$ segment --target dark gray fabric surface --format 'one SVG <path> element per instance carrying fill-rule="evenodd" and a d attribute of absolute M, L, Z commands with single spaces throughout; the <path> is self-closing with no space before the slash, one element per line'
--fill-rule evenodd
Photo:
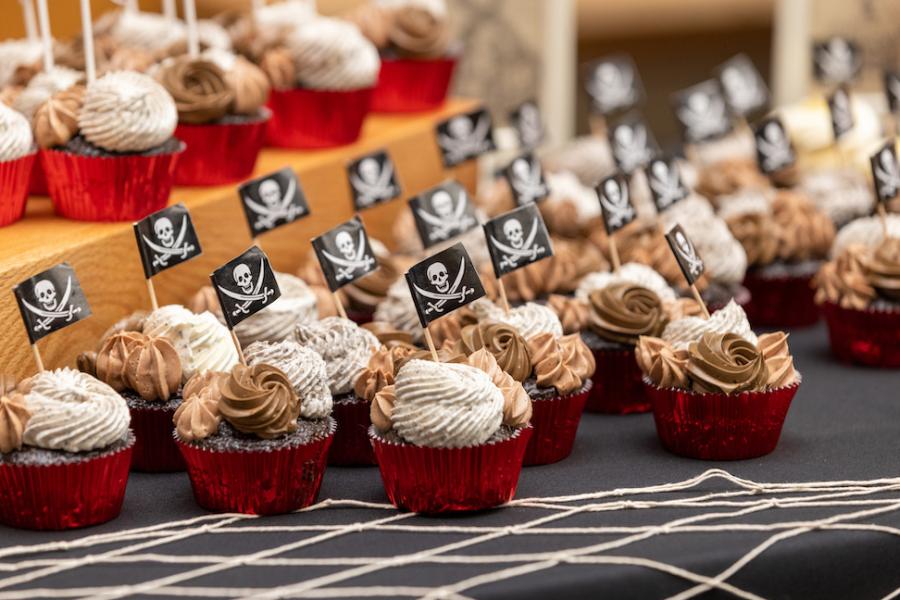
<path fill-rule="evenodd" d="M 652 416 L 584 416 L 573 455 L 559 464 L 523 470 L 517 497 L 544 497 L 680 481 L 717 467 L 758 482 L 792 482 L 900 477 L 900 372 L 851 367 L 834 362 L 828 353 L 825 327 L 793 332 L 789 342 L 804 380 L 788 416 L 780 444 L 773 454 L 759 459 L 726 463 L 707 463 L 666 454 L 657 441 Z M 900 537 L 878 532 L 823 531 L 804 534 L 773 546 L 728 581 L 765 598 L 881 598 L 900 587 Z M 534 573 L 494 581 L 463 592 L 464 596 L 482 598 L 599 598 L 663 598 L 692 586 L 679 578 L 640 567 L 562 564 Z M 133 474 L 122 515 L 116 521 L 81 532 L 41 533 L 0 528 L 0 548 L 59 540 L 74 540 L 88 535 L 138 527 L 204 514 L 193 502 L 186 474 L 158 475 Z M 664 561 L 706 575 L 715 575 L 772 533 L 759 532 L 665 534 L 611 552 Z M 281 555 L 293 558 L 387 556 L 427 549 L 472 537 L 461 533 L 355 532 Z M 153 564 L 97 564 L 69 570 L 18 586 L 6 587 L 1 581 L 10 575 L 0 571 L 0 599 L 5 590 L 134 584 L 203 565 Z M 242 555 L 320 534 L 313 531 L 200 535 L 147 550 L 158 553 Z M 336 586 L 433 586 L 449 584 L 509 565 L 423 564 L 379 570 Z M 299 567 L 238 567 L 181 584 L 186 586 L 251 587 L 284 585 L 348 569 L 339 565 Z M 608 541 L 612 536 L 509 535 L 455 552 L 469 556 L 550 551 Z M 331 468 L 327 472 L 320 497 L 386 502 L 377 468 Z M 550 525 L 564 527 L 656 524 L 697 513 L 684 507 L 583 514 Z M 380 509 L 330 508 L 325 510 L 249 521 L 242 525 L 329 525 L 363 522 L 396 514 Z M 406 525 L 511 526 L 550 513 L 528 508 L 505 508 L 478 514 L 440 518 L 412 517 L 400 522 Z M 739 519 L 751 523 L 821 518 L 834 514 L 832 508 L 775 509 Z M 86 554 L 84 549 L 65 552 L 33 554 L 0 560 L 9 563 L 29 558 L 70 558 Z M 900 528 L 900 511 L 861 520 Z M 735 489 L 723 481 L 711 481 L 700 487 L 703 492 Z M 95 554 L 121 547 L 121 543 L 89 549 Z M 704 598 L 731 597 L 723 592 L 710 592 Z M 898 499 L 899 492 L 878 497 Z"/>

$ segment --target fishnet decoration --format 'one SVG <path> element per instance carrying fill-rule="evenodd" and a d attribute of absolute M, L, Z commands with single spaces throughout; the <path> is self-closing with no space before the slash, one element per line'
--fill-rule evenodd
<path fill-rule="evenodd" d="M 359 509 L 386 513 L 384 517 L 338 525 L 263 525 L 264 519 L 246 515 L 224 514 L 208 515 L 106 534 L 88 535 L 75 540 L 18 546 L 0 550 L 0 599 L 61 598 L 120 598 L 136 595 L 194 598 L 215 597 L 267 599 L 274 598 L 410 597 L 461 600 L 480 586 L 565 565 L 629 565 L 668 574 L 693 585 L 670 599 L 686 600 L 714 588 L 740 598 L 757 600 L 760 596 L 729 583 L 729 578 L 777 543 L 816 531 L 869 532 L 900 537 L 900 529 L 874 522 L 875 518 L 900 510 L 900 478 L 796 483 L 757 483 L 714 468 L 688 480 L 640 488 L 626 488 L 573 495 L 513 500 L 502 512 L 503 517 L 541 515 L 509 526 L 431 525 L 432 520 L 397 512 L 392 505 L 351 500 L 326 499 L 298 513 Z M 663 562 L 621 553 L 627 546 L 659 536 L 732 532 L 771 534 L 715 576 L 707 576 Z M 283 555 L 341 537 L 362 535 L 368 532 L 440 533 L 464 539 L 405 554 L 386 556 L 292 558 Z M 177 573 L 131 585 L 66 588 L 41 587 L 42 580 L 90 565 L 146 564 L 185 567 Z M 488 571 L 436 587 L 351 585 L 354 579 L 393 568 L 428 565 L 488 567 Z M 154 548 L 203 536 L 223 536 L 223 547 L 240 548 L 242 535 L 275 533 L 311 534 L 304 538 L 242 555 L 182 555 L 153 552 Z M 337 567 L 336 571 L 278 587 L 215 587 L 187 584 L 204 577 L 247 566 L 289 569 L 292 580 L 305 575 L 298 567 Z M 520 536 L 609 536 L 607 541 L 553 551 L 505 554 L 465 554 L 460 552 L 493 541 Z M 637 526 L 563 526 L 566 519 L 663 509 L 691 509 L 703 512 L 653 525 Z M 763 523 L 744 521 L 745 516 L 790 515 L 790 509 L 821 509 L 829 515 L 818 520 L 779 520 Z M 881 600 L 900 597 L 899 588 Z M 710 484 L 720 484 L 716 491 L 703 490 Z"/>

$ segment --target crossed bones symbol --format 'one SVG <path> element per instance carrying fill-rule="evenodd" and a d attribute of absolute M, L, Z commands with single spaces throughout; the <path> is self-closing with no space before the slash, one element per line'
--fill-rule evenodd
<path fill-rule="evenodd" d="M 536 217 L 533 222 L 531 230 L 529 234 L 522 244 L 522 248 L 515 248 L 499 241 L 492 235 L 490 239 L 493 245 L 499 249 L 504 255 L 499 265 L 501 269 L 508 267 L 511 268 L 517 268 L 519 260 L 526 259 L 531 263 L 546 250 L 543 246 L 537 245 L 532 246 L 538 229 Z"/>
<path fill-rule="evenodd" d="M 35 306 L 23 300 L 23 304 L 33 313 L 44 318 L 38 320 L 34 328 L 34 332 L 49 331 L 51 323 L 56 320 L 62 318 L 69 323 L 74 317 L 74 315 L 82 312 L 82 307 L 78 306 L 67 306 L 71 293 L 71 276 L 67 281 L 67 286 L 64 295 L 55 310 L 46 310 Z"/>
<path fill-rule="evenodd" d="M 425 290 L 414 284 L 414 286 L 418 293 L 427 298 L 435 300 L 435 302 L 426 301 L 426 307 L 425 314 L 429 314 L 432 312 L 442 313 L 446 302 L 453 300 L 463 302 L 467 296 L 474 293 L 474 289 L 465 285 L 458 291 L 464 275 L 465 269 L 465 259 L 461 257 L 460 266 L 457 276 L 455 280 L 446 293 L 438 293 Z"/>

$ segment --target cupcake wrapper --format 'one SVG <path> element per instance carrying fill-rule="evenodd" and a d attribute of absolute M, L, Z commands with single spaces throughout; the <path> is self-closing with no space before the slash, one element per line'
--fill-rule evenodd
<path fill-rule="evenodd" d="M 176 472 L 185 470 L 185 464 L 181 454 L 173 438 L 173 419 L 175 410 L 142 408 L 138 409 L 130 407 L 131 423 L 136 439 L 131 466 L 132 470 L 146 472 Z"/>
<path fill-rule="evenodd" d="M 265 139 L 265 133 L 271 114 L 266 110 L 266 117 L 242 123 L 197 125 L 179 124 L 176 129 L 175 136 L 187 145 L 178 162 L 175 180 L 176 185 L 185 186 L 195 186 L 218 185 L 241 181 L 251 176 Z"/>
<path fill-rule="evenodd" d="M 117 451 L 73 463 L 56 465 L 0 465 L 0 523 L 13 527 L 40 530 L 62 530 L 91 526 L 112 520 L 120 514 L 125 493 L 134 441 L 129 445 Z"/>
<path fill-rule="evenodd" d="M 329 452 L 328 461 L 329 465 L 350 466 L 369 466 L 377 464 L 374 452 L 369 441 L 368 430 L 371 424 L 370 415 L 370 403 L 357 397 L 357 401 L 350 403 L 334 403 L 332 410 L 332 417 L 337 421 L 337 430 L 334 436 L 334 441 Z"/>
<path fill-rule="evenodd" d="M 31 196 L 49 196 L 49 190 L 47 182 L 47 178 L 44 169 L 43 162 L 38 154 L 34 163 L 34 166 L 31 173 L 28 195 Z"/>
<path fill-rule="evenodd" d="M 364 120 L 370 109 L 373 88 L 344 91 L 298 89 L 288 90 L 272 90 L 267 104 L 273 113 L 266 135 L 268 145 L 287 148 L 306 149 L 334 147 L 353 143 L 359 138 Z"/>
<path fill-rule="evenodd" d="M 446 99 L 457 60 L 451 56 L 435 59 L 382 59 L 377 86 L 372 97 L 372 110 L 376 112 L 399 113 L 425 111 L 440 107 Z"/>
<path fill-rule="evenodd" d="M 23 216 L 28 196 L 31 176 L 38 152 L 32 153 L 14 160 L 0 161 L 0 227 L 9 225 L 19 220 Z"/>
<path fill-rule="evenodd" d="M 481 510 L 507 503 L 514 496 L 525 453 L 532 431 L 530 427 L 518 431 L 516 435 L 499 442 L 457 449 L 423 447 L 388 441 L 378 435 L 373 426 L 368 432 L 377 458 L 387 497 L 396 507 L 419 513 L 434 513 Z"/>
<path fill-rule="evenodd" d="M 645 395 L 642 380 L 643 376 L 636 362 L 634 349 L 626 350 L 592 350 L 597 366 L 592 378 L 594 384 L 585 408 L 589 412 L 611 414 L 625 414 L 649 412 L 651 408 L 650 400 Z"/>
<path fill-rule="evenodd" d="M 325 470 L 327 454 L 333 438 L 333 429 L 328 436 L 304 445 L 271 451 L 220 452 L 203 449 L 175 440 L 186 463 L 195 499 L 200 506 L 212 511 L 263 515 L 287 513 L 311 505 L 316 500 Z"/>
<path fill-rule="evenodd" d="M 846 309 L 832 303 L 824 303 L 821 308 L 828 327 L 830 343 L 833 354 L 842 361 L 876 367 L 891 368 L 900 368 L 900 310 L 862 310 Z"/>
<path fill-rule="evenodd" d="M 747 392 L 736 395 L 698 393 L 676 389 L 662 389 L 645 381 L 646 395 L 651 399 L 658 436 L 666 450 L 678 455 L 706 460 L 741 460 L 767 455 L 775 449 L 791 402 L 799 387 L 799 382 L 778 389 L 761 392 Z"/>
<path fill-rule="evenodd" d="M 750 300 L 744 307 L 750 321 L 755 326 L 779 327 L 787 328 L 811 326 L 819 320 L 820 312 L 814 300 L 815 292 L 811 284 L 812 276 L 782 277 L 760 277 L 749 272 L 742 283 L 750 291 Z"/>
<path fill-rule="evenodd" d="M 59 150 L 41 150 L 41 158 L 47 178 L 50 195 L 57 213 L 66 218 L 89 221 L 131 221 L 138 220 L 166 206 L 173 183 L 176 165 L 184 147 L 183 143 L 181 149 L 175 152 L 150 156 L 133 155 L 108 157 L 94 157 L 78 155 Z"/>
<path fill-rule="evenodd" d="M 593 385 L 590 380 L 580 392 L 545 400 L 532 401 L 532 417 L 530 422 L 534 430 L 527 447 L 524 459 L 524 466 L 551 464 L 562 460 L 570 455 L 584 408 Z"/>

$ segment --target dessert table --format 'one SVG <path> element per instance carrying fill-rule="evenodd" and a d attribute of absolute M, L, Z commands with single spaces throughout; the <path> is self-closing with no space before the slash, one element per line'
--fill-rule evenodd
<path fill-rule="evenodd" d="M 560 464 L 524 469 L 513 505 L 477 514 L 431 517 L 398 512 L 388 505 L 376 468 L 328 468 L 318 504 L 297 514 L 264 518 L 206 513 L 194 503 L 186 474 L 132 474 L 121 518 L 88 530 L 51 533 L 0 529 L 0 598 L 83 597 L 319 597 L 540 598 L 550 597 L 681 598 L 890 598 L 900 593 L 900 408 L 897 372 L 851 367 L 834 362 L 828 351 L 825 326 L 791 333 L 791 349 L 804 378 L 775 453 L 759 459 L 728 463 L 710 463 L 671 456 L 658 444 L 651 415 L 619 416 L 584 415 L 573 454 Z"/>

